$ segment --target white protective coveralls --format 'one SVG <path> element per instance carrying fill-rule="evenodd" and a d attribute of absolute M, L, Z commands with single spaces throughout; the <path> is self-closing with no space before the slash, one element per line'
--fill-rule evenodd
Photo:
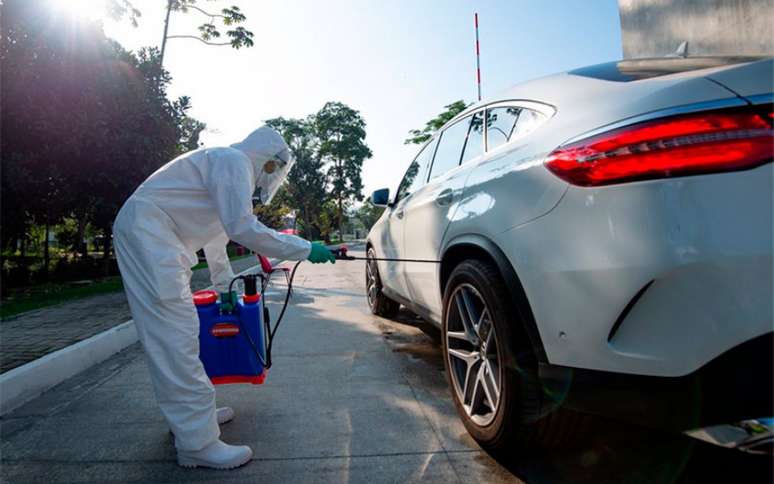
<path fill-rule="evenodd" d="M 199 323 L 190 288 L 191 268 L 197 261 L 196 251 L 203 248 L 211 274 L 212 283 L 224 293 L 234 275 L 227 256 L 226 245 L 229 239 L 266 256 L 292 260 L 303 260 L 310 254 L 310 243 L 298 237 L 278 233 L 261 224 L 253 214 L 252 199 L 258 188 L 265 203 L 271 199 L 292 165 L 288 147 L 280 135 L 270 128 L 262 126 L 241 142 L 226 148 L 198 149 L 176 158 L 152 174 L 131 196 L 122 207 L 114 224 L 114 246 L 130 308 L 146 357 L 157 401 L 174 435 L 177 449 L 187 451 L 198 451 L 218 440 L 220 432 L 216 419 L 215 391 L 199 358 Z M 265 162 L 277 159 L 277 164 L 269 164 L 271 173 L 266 173 Z"/>

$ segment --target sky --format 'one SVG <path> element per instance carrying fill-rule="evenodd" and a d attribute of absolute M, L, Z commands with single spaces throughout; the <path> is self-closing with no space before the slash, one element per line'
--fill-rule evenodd
<path fill-rule="evenodd" d="M 364 196 L 384 186 L 394 190 L 419 147 L 403 144 L 410 129 L 421 128 L 446 105 L 458 100 L 476 101 L 474 11 L 479 13 L 483 99 L 520 82 L 586 65 L 622 58 L 617 0 L 513 0 L 509 1 L 409 0 L 298 0 L 278 1 L 232 0 L 198 2 L 201 7 L 213 11 L 236 3 L 247 17 L 244 27 L 254 32 L 255 47 L 237 50 L 226 47 L 209 47 L 194 40 L 172 39 L 168 42 L 164 65 L 173 77 L 170 96 L 189 95 L 194 106 L 189 114 L 209 125 L 201 139 L 205 146 L 227 145 L 240 140 L 264 121 L 277 116 L 304 117 L 319 110 L 327 101 L 340 101 L 359 111 L 367 123 L 367 142 L 374 154 L 363 166 Z M 147 45 L 159 46 L 163 30 L 164 0 L 131 0 L 142 13 L 137 29 L 127 22 L 104 21 L 106 34 L 133 51 Z M 193 34 L 207 18 L 195 12 L 171 14 L 170 34 Z M 66 5 L 76 5 L 89 0 L 76 0 Z"/>

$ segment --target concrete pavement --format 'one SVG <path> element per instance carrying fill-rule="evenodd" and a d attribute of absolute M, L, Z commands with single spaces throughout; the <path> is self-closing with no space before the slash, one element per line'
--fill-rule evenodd
<path fill-rule="evenodd" d="M 190 480 L 219 482 L 252 480 L 270 482 L 399 482 L 423 480 L 454 483 L 463 475 L 475 480 L 496 478 L 506 483 L 514 478 L 476 447 L 454 416 L 443 387 L 443 375 L 436 363 L 430 376 L 439 384 L 437 389 L 425 387 L 413 366 L 427 363 L 392 348 L 383 337 L 379 319 L 370 315 L 362 295 L 362 264 L 339 262 L 335 267 L 303 265 L 296 278 L 296 291 L 275 345 L 274 366 L 262 387 L 232 385 L 218 388 L 218 404 L 233 406 L 237 419 L 223 427 L 224 441 L 249 444 L 257 451 L 254 462 L 234 472 L 179 469 L 174 463 L 174 448 L 152 394 L 141 350 L 137 344 L 9 414 L 0 421 L 2 437 L 2 476 L 8 482 L 38 482 L 45 476 L 46 482 L 161 482 Z"/>
<path fill-rule="evenodd" d="M 394 322 L 370 315 L 363 294 L 363 262 L 338 262 L 335 266 L 303 264 L 297 274 L 294 296 L 275 345 L 274 365 L 264 386 L 219 386 L 218 403 L 235 407 L 236 419 L 222 428 L 225 442 L 250 444 L 255 451 L 254 461 L 235 472 L 177 468 L 173 444 L 153 397 L 140 347 L 135 345 L 57 387 L 0 419 L 0 481 L 9 483 L 42 482 L 332 482 L 355 483 L 406 482 L 705 482 L 717 478 L 744 482 L 769 482 L 771 461 L 707 446 L 680 436 L 656 434 L 617 424 L 595 426 L 591 436 L 579 449 L 504 456 L 495 461 L 470 439 L 456 414 L 447 390 L 439 348 L 421 329 L 423 323 L 404 311 Z M 280 294 L 275 292 L 270 299 L 278 302 Z"/>

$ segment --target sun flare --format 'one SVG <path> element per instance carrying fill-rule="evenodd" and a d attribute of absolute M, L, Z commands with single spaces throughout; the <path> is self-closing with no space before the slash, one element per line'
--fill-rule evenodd
<path fill-rule="evenodd" d="M 99 17 L 102 10 L 102 7 L 99 1 L 87 0 L 51 0 L 55 9 L 63 13 L 71 15 L 75 17 L 94 19 Z"/>

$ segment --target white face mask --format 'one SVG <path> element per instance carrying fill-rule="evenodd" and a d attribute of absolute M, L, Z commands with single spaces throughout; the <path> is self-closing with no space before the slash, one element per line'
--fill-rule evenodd
<path fill-rule="evenodd" d="M 295 162 L 287 149 L 272 157 L 262 165 L 261 171 L 257 175 L 255 191 L 253 195 L 253 205 L 261 204 L 265 205 L 269 204 L 281 186 Z"/>

